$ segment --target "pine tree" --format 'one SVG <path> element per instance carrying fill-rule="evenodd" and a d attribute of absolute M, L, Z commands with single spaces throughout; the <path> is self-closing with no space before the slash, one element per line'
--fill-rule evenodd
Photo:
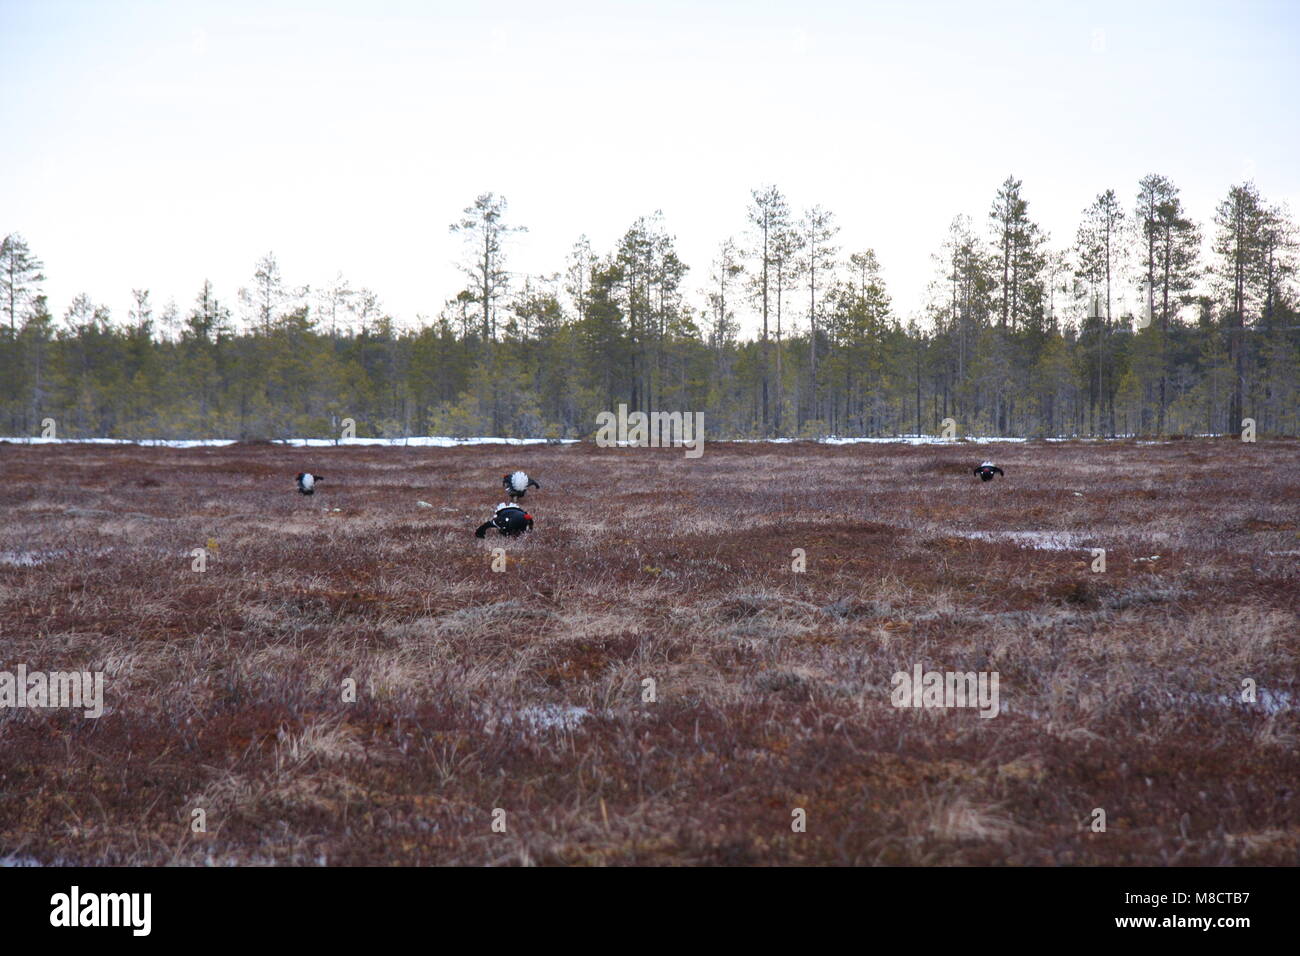
<path fill-rule="evenodd" d="M 748 221 L 754 233 L 752 256 L 756 262 L 752 273 L 752 293 L 759 303 L 761 320 L 761 427 L 763 436 L 771 435 L 770 388 L 771 360 L 769 319 L 772 302 L 776 295 L 774 279 L 777 247 L 782 231 L 788 227 L 789 209 L 784 197 L 775 185 L 751 191 L 752 201 L 747 213 Z"/>
<path fill-rule="evenodd" d="M 1115 433 L 1114 398 L 1119 377 L 1113 367 L 1108 367 L 1107 359 L 1116 325 L 1113 311 L 1115 282 L 1127 253 L 1127 241 L 1124 212 L 1114 191 L 1109 189 L 1097 196 L 1093 203 L 1084 211 L 1076 242 L 1079 277 L 1087 283 L 1091 298 L 1089 316 L 1096 338 L 1096 387 L 1092 402 L 1098 409 L 1099 420 L 1105 403 L 1109 404 L 1109 432 Z"/>
<path fill-rule="evenodd" d="M 1248 314 L 1258 311 L 1263 301 L 1265 236 L 1266 212 L 1254 183 L 1233 186 L 1216 211 L 1215 222 L 1218 229 L 1213 249 L 1218 257 L 1216 272 L 1226 309 L 1224 317 L 1228 329 L 1229 361 L 1233 377 L 1228 413 L 1229 428 L 1238 429 L 1243 416 L 1247 385 L 1246 332 Z"/>
<path fill-rule="evenodd" d="M 0 305 L 7 320 L 10 336 L 15 339 L 22 321 L 40 293 L 40 283 L 44 281 L 43 263 L 32 254 L 28 245 L 21 235 L 14 233 L 6 236 L 0 243 Z"/>
<path fill-rule="evenodd" d="M 803 253 L 800 269 L 807 283 L 809 298 L 808 316 L 810 341 L 809 408 L 808 418 L 820 420 L 818 364 L 819 313 L 818 290 L 829 284 L 832 278 L 829 274 L 838 250 L 832 243 L 841 228 L 835 223 L 833 213 L 816 204 L 806 211 L 800 225 L 803 241 Z"/>
<path fill-rule="evenodd" d="M 484 340 L 492 340 L 496 334 L 496 303 L 508 287 L 509 274 L 505 268 L 504 240 L 510 233 L 526 231 L 524 226 L 510 226 L 505 223 L 507 200 L 490 192 L 478 195 L 472 204 L 464 209 L 462 218 L 449 226 L 450 233 L 462 235 L 471 259 L 462 269 L 470 280 L 471 301 L 476 302 L 481 310 L 480 332 Z"/>

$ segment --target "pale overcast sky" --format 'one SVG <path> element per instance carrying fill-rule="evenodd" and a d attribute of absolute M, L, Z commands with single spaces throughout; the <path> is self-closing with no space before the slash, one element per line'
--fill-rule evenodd
<path fill-rule="evenodd" d="M 921 308 L 935 253 L 954 214 L 968 213 L 982 230 L 995 189 L 1009 172 L 1022 179 L 1031 212 L 1060 246 L 1072 240 L 1081 209 L 1109 186 L 1131 207 L 1139 176 L 1155 170 L 1175 180 L 1191 213 L 1206 226 L 1228 185 L 1253 177 L 1265 197 L 1300 208 L 1300 4 L 1281 2 L 945 3 L 933 2 L 491 2 L 92 2 L 0 0 L 0 233 L 21 232 L 46 264 L 51 305 L 58 316 L 82 290 L 124 319 L 131 288 L 148 287 L 158 307 L 172 297 L 186 311 L 206 276 L 231 306 L 261 254 L 273 249 L 289 283 L 323 284 L 338 272 L 378 292 L 387 310 L 404 323 L 434 313 L 461 286 L 459 241 L 446 227 L 479 192 L 507 196 L 511 220 L 531 230 L 512 242 L 512 270 L 556 272 L 579 233 L 606 252 L 637 216 L 661 209 L 691 272 L 686 286 L 696 305 L 719 241 L 742 232 L 750 189 L 771 182 L 783 189 L 796 209 L 821 202 L 839 217 L 843 252 L 875 247 L 900 316 Z"/>

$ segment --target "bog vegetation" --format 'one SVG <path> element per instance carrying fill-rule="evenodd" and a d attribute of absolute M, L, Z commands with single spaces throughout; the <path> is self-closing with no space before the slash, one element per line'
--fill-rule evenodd
<path fill-rule="evenodd" d="M 598 448 L 591 444 L 446 449 L 0 445 L 0 625 L 10 669 L 104 672 L 104 713 L 0 708 L 0 855 L 87 864 L 757 863 L 1295 864 L 1300 845 L 1294 793 L 1299 773 L 1300 531 L 1294 506 L 1300 442 L 1218 440 L 1027 443 L 996 448 L 719 444 L 695 461 L 674 450 Z M 1001 713 L 894 707 L 891 675 L 923 670 L 998 673 Z M 473 537 L 513 466 L 540 479 L 527 501 L 537 527 L 520 539 Z M 1007 476 L 984 485 L 970 473 L 980 454 L 993 454 Z M 292 475 L 310 469 L 330 476 L 309 499 L 296 493 Z M 761 473 L 761 494 L 734 494 Z M 1105 572 L 1097 573 L 1091 548 L 1106 548 Z M 805 832 L 792 830 L 794 810 L 806 811 Z"/>

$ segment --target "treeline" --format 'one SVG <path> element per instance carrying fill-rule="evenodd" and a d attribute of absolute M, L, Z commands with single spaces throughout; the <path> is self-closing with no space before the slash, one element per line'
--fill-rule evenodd
<path fill-rule="evenodd" d="M 612 250 L 598 252 L 581 238 L 554 276 L 519 276 L 505 267 L 511 233 L 504 198 L 482 194 L 450 229 L 465 242 L 465 287 L 416 328 L 399 328 L 373 292 L 337 280 L 317 289 L 287 285 L 272 254 L 262 259 L 232 308 L 206 283 L 188 309 L 155 306 L 143 288 L 121 321 L 83 294 L 56 319 L 42 291 L 44 266 L 18 233 L 4 238 L 0 254 L 0 432 L 33 436 L 52 418 L 61 437 L 171 438 L 333 437 L 350 417 L 359 436 L 476 435 L 579 437 L 593 433 L 597 413 L 625 403 L 633 410 L 704 411 L 707 437 L 879 436 L 936 431 L 951 417 L 962 433 L 1040 436 L 1233 432 L 1250 416 L 1262 434 L 1300 435 L 1300 322 L 1297 318 L 1295 228 L 1287 211 L 1264 200 L 1251 183 L 1231 187 L 1207 230 L 1186 215 L 1174 184 L 1156 174 L 1142 179 L 1128 204 L 1109 189 L 1084 211 L 1073 242 L 1055 246 L 1031 217 L 1021 182 L 1010 177 L 998 188 L 983 228 L 957 217 L 935 256 L 935 276 L 924 312 L 904 322 L 893 309 L 874 250 L 842 251 L 834 214 L 816 205 L 797 216 L 775 186 L 753 191 L 743 234 L 725 241 L 694 291 L 659 214 L 637 220 Z M 741 315 L 757 321 L 754 336 L 739 336 Z"/>

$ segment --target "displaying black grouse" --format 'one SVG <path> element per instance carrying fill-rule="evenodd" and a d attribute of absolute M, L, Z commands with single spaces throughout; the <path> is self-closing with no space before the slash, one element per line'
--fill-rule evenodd
<path fill-rule="evenodd" d="M 533 530 L 533 517 L 518 506 L 513 504 L 502 503 L 497 506 L 494 518 L 479 526 L 475 533 L 477 538 L 484 538 L 488 531 L 495 527 L 502 536 L 515 536 Z"/>
<path fill-rule="evenodd" d="M 522 499 L 530 486 L 540 490 L 540 484 L 528 476 L 526 472 L 520 470 L 504 476 L 502 482 L 509 496 L 512 501 Z"/>
<path fill-rule="evenodd" d="M 995 474 L 1004 476 L 1004 472 L 990 461 L 985 461 L 981 465 L 974 469 L 974 474 L 982 480 L 986 482 L 992 480 Z"/>
<path fill-rule="evenodd" d="M 296 480 L 299 493 L 305 495 L 310 495 L 314 494 L 314 484 L 325 479 L 321 476 L 311 474 L 313 473 L 304 472 L 297 475 Z"/>

